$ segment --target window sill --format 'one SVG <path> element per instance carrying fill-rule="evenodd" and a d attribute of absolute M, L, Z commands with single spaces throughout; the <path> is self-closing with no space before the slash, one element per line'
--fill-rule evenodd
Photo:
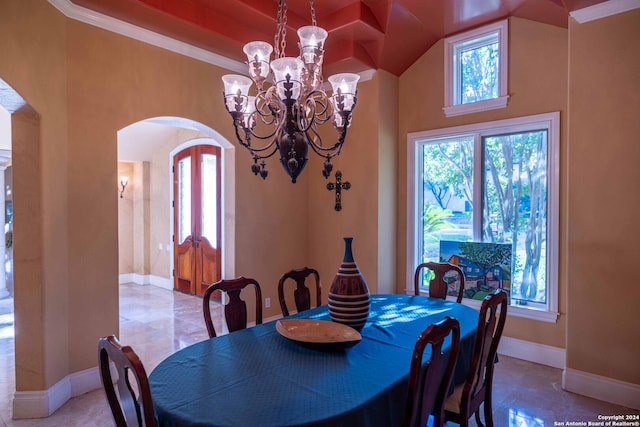
<path fill-rule="evenodd" d="M 506 108 L 508 100 L 508 95 L 493 99 L 464 104 L 449 106 L 443 108 L 446 117 L 451 117 L 461 115 L 474 113 L 501 108 Z"/>
<path fill-rule="evenodd" d="M 509 316 L 519 317 L 549 323 L 556 323 L 559 316 L 559 313 L 540 309 L 519 307 L 519 306 L 510 305 L 507 310 Z M 473 308 L 480 311 L 481 303 L 481 300 L 463 299 L 462 304 Z M 456 301 L 455 297 L 447 297 L 448 300 L 452 301 Z M 428 296 L 427 292 L 421 290 L 421 295 Z M 407 292 L 412 293 L 413 289 Z"/>
<path fill-rule="evenodd" d="M 550 323 L 556 323 L 560 313 L 532 308 L 525 308 L 513 305 L 509 305 L 507 311 L 509 316 L 519 317 L 539 321 Z M 479 310 L 481 306 L 481 301 L 477 300 L 463 299 L 462 303 L 475 309 Z M 453 301 L 455 301 L 455 298 L 447 298 Z"/>

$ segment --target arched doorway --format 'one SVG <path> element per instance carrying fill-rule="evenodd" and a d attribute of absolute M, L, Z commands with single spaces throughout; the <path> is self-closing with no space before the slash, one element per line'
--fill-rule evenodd
<path fill-rule="evenodd" d="M 177 199 L 172 179 L 173 157 L 180 152 L 196 146 L 211 147 L 219 152 L 220 175 L 217 185 L 219 189 L 216 197 L 219 201 L 219 222 L 215 247 L 225 249 L 218 256 L 216 268 L 220 277 L 233 276 L 234 270 L 235 205 L 234 201 L 235 173 L 235 161 L 234 146 L 212 129 L 191 120 L 172 117 L 160 117 L 137 122 L 118 131 L 118 176 L 127 174 L 129 181 L 119 204 L 119 233 L 120 283 L 150 284 L 169 289 L 174 289 L 174 277 L 181 269 L 176 267 L 176 250 L 174 244 L 174 203 Z M 143 144 L 148 144 L 146 156 L 130 154 L 140 151 Z M 150 141 L 144 142 L 146 137 L 141 137 L 141 132 L 151 135 Z M 129 143 L 133 145 L 133 149 L 126 148 Z"/>

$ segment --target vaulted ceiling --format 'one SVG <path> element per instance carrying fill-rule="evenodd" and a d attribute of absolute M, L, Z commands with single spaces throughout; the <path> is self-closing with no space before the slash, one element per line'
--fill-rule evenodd
<path fill-rule="evenodd" d="M 382 69 L 398 76 L 441 38 L 511 16 L 523 18 L 561 27 L 567 27 L 570 12 L 600 3 L 606 0 L 314 0 L 317 24 L 330 32 L 325 47 L 325 75 L 346 71 L 359 72 L 371 69 Z M 241 46 L 252 40 L 261 40 L 273 43 L 276 25 L 277 0 L 71 0 L 75 4 L 239 61 L 245 61 Z M 287 56 L 298 55 L 296 28 L 311 23 L 309 0 L 288 0 L 287 27 Z"/>

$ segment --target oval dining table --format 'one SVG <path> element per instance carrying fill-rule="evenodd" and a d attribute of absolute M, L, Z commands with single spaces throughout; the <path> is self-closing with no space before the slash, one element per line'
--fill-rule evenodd
<path fill-rule="evenodd" d="M 276 320 L 197 343 L 180 350 L 161 362 L 149 376 L 152 397 L 159 426 L 237 426 L 248 427 L 271 426 L 385 426 L 400 425 L 405 404 L 411 356 L 418 336 L 430 324 L 451 316 L 460 322 L 461 342 L 459 358 L 454 375 L 454 385 L 463 382 L 470 362 L 478 319 L 478 311 L 453 301 L 410 295 L 390 294 L 386 295 L 372 295 L 368 321 L 360 332 L 362 340 L 350 347 L 327 350 L 311 347 L 281 336 L 276 329 Z M 286 318 L 330 320 L 327 305 L 292 315 Z M 444 351 L 451 344 L 445 341 Z"/>

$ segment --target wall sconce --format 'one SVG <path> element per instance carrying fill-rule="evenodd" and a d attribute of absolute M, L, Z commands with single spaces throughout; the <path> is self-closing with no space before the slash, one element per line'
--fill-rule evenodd
<path fill-rule="evenodd" d="M 128 177 L 126 176 L 121 176 L 120 181 L 121 190 L 120 193 L 120 198 L 123 198 L 123 193 L 128 183 Z"/>

